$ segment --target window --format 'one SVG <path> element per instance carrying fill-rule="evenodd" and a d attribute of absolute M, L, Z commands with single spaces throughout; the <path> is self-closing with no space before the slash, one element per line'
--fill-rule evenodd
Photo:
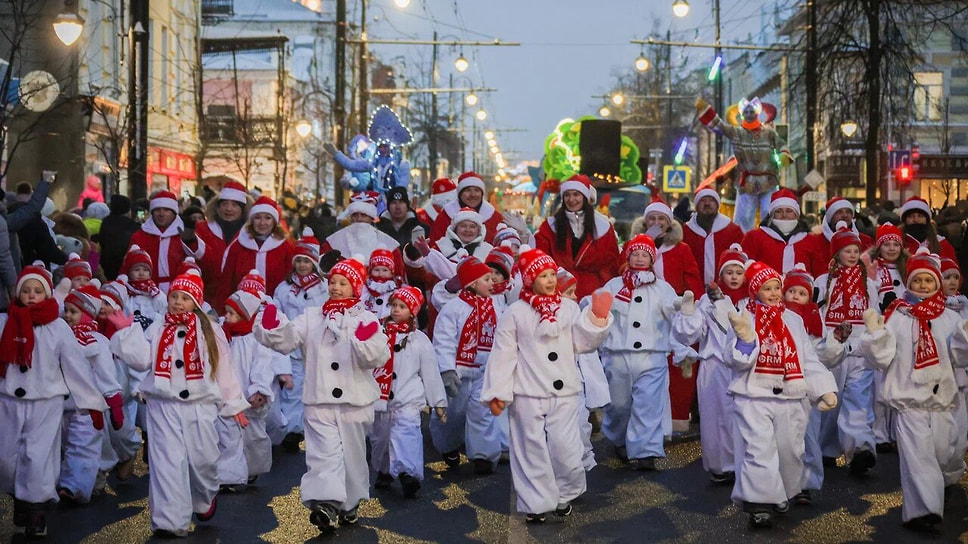
<path fill-rule="evenodd" d="M 940 105 L 944 90 L 943 83 L 943 72 L 915 72 L 914 115 L 917 121 L 939 121 L 941 117 Z"/>
<path fill-rule="evenodd" d="M 161 78 L 158 82 L 161 89 L 161 104 L 159 104 L 163 110 L 168 108 L 168 87 L 169 83 L 168 72 L 168 26 L 161 26 L 161 54 L 159 60 L 159 69 L 161 73 Z"/>

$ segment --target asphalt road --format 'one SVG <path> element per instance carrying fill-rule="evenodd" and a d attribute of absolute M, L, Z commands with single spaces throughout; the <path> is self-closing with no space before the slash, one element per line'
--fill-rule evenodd
<path fill-rule="evenodd" d="M 901 529 L 897 455 L 882 455 L 869 477 L 858 479 L 848 476 L 846 468 L 828 469 L 825 487 L 810 507 L 795 507 L 770 530 L 749 530 L 746 516 L 729 502 L 730 487 L 712 487 L 702 469 L 698 441 L 670 445 L 657 473 L 635 472 L 615 458 L 607 441 L 599 438 L 595 443 L 600 465 L 588 474 L 588 492 L 575 503 L 575 513 L 567 519 L 550 516 L 544 525 L 529 525 L 515 512 L 508 464 L 501 464 L 493 476 L 476 477 L 466 461 L 457 471 L 447 471 L 428 442 L 426 450 L 427 463 L 424 487 L 415 499 L 404 499 L 397 485 L 390 491 L 377 491 L 360 508 L 360 525 L 341 529 L 334 535 L 320 536 L 308 520 L 308 512 L 299 502 L 298 484 L 305 467 L 303 455 L 276 451 L 273 472 L 260 478 L 257 485 L 238 495 L 220 495 L 218 513 L 210 523 L 198 524 L 184 543 L 313 542 L 369 543 L 425 542 L 602 543 L 633 542 L 799 542 L 822 543 L 890 542 L 968 542 L 968 479 L 963 479 L 945 515 L 944 534 L 932 540 Z M 123 483 L 110 479 L 108 494 L 83 507 L 58 507 L 49 517 L 49 543 L 152 543 L 147 510 L 147 478 L 144 465 L 138 465 L 133 479 Z M 12 499 L 0 497 L 0 542 L 24 542 L 11 525 Z"/>

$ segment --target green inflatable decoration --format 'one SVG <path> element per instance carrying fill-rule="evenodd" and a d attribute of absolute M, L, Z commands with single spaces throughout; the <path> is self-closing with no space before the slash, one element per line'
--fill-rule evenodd
<path fill-rule="evenodd" d="M 581 123 L 586 120 L 595 120 L 594 116 L 582 116 L 578 120 L 566 119 L 560 121 L 553 132 L 546 138 L 544 146 L 544 159 L 542 165 L 546 175 L 546 179 L 566 180 L 580 171 L 581 160 L 579 146 Z M 619 175 L 622 179 L 623 184 L 637 184 L 642 182 L 642 173 L 638 165 L 640 153 L 638 148 L 629 136 L 621 135 L 620 159 L 621 158 Z"/>

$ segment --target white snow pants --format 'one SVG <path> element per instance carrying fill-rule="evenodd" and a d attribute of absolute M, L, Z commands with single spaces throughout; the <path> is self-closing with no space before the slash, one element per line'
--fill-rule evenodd
<path fill-rule="evenodd" d="M 73 493 L 78 502 L 85 503 L 89 502 L 93 491 L 99 468 L 105 431 L 93 428 L 92 420 L 87 410 L 65 410 L 62 419 L 62 438 L 63 454 L 57 486 L 65 488 Z M 104 417 L 104 427 L 110 427 L 110 418 Z"/>
<path fill-rule="evenodd" d="M 374 421 L 374 405 L 358 407 L 346 404 L 304 405 L 304 415 L 307 471 L 301 479 L 301 500 L 308 508 L 314 500 L 340 503 L 342 512 L 352 510 L 363 500 L 369 498 L 369 471 L 366 458 L 366 436 Z"/>
<path fill-rule="evenodd" d="M 481 401 L 480 395 L 483 387 L 484 367 L 474 369 L 466 368 L 457 371 L 461 378 L 459 391 L 456 397 L 448 399 L 447 422 L 443 425 L 433 412 L 430 421 L 430 432 L 433 445 L 441 453 L 456 451 L 463 443 L 468 459 L 486 459 L 496 464 L 500 457 L 502 446 L 500 426 L 498 421 Z"/>
<path fill-rule="evenodd" d="M 876 444 L 895 442 L 896 440 L 894 433 L 894 420 L 896 416 L 896 410 L 890 406 L 889 402 L 884 398 L 883 393 L 885 376 L 884 372 L 875 371 L 873 379 L 873 414 L 874 418 L 873 431 Z"/>
<path fill-rule="evenodd" d="M 958 482 L 963 471 L 944 473 L 944 469 L 950 465 L 956 453 L 956 424 L 954 412 L 899 411 L 894 424 L 898 445 L 902 494 L 902 522 L 930 514 L 943 516 L 944 506 L 944 487 Z"/>
<path fill-rule="evenodd" d="M 853 455 L 857 450 L 866 450 L 875 455 L 874 416 L 872 404 L 874 370 L 868 368 L 862 356 L 858 355 L 847 356 L 841 364 L 831 370 L 837 382 L 840 402 L 836 409 L 825 413 L 821 421 L 821 445 L 824 456 L 837 457 L 842 453 L 846 456 L 848 464 L 852 459 Z"/>
<path fill-rule="evenodd" d="M 602 358 L 609 385 L 611 402 L 605 409 L 605 415 L 602 427 L 605 435 L 614 445 L 626 447 L 629 459 L 639 459 L 647 457 L 665 457 L 663 444 L 664 436 L 671 435 L 672 429 L 669 389 L 669 373 L 666 354 L 658 352 L 602 352 Z"/>
<path fill-rule="evenodd" d="M 582 463 L 583 467 L 586 472 L 591 471 L 597 464 L 591 440 L 592 426 L 589 420 L 590 412 L 586 405 L 586 398 L 584 390 L 580 391 L 578 408 L 577 421 L 579 429 L 579 435 L 582 446 Z"/>
<path fill-rule="evenodd" d="M 736 480 L 731 497 L 736 504 L 746 503 L 780 505 L 801 491 L 804 483 L 803 459 L 804 455 L 804 435 L 807 423 L 807 408 L 805 400 L 790 400 L 736 396 L 734 400 L 736 419 Z"/>
<path fill-rule="evenodd" d="M 422 481 L 424 476 L 424 460 L 423 437 L 421 431 L 420 406 L 403 405 L 388 410 L 376 412 L 373 428 L 370 434 L 371 452 L 371 460 L 374 470 L 397 477 L 401 474 L 408 474 Z"/>
<path fill-rule="evenodd" d="M 55 489 L 61 453 L 61 429 L 64 401 L 62 396 L 41 400 L 22 400 L 0 394 L 0 447 L 0 492 L 11 494 L 17 499 L 31 503 L 43 503 L 52 500 L 56 502 L 58 496 Z"/>
<path fill-rule="evenodd" d="M 524 513 L 545 513 L 553 510 L 560 504 L 570 502 L 586 491 L 586 479 L 582 461 L 582 446 L 578 434 L 578 410 L 580 401 L 578 396 L 539 398 L 516 395 L 513 402 L 508 405 L 511 445 L 510 456 L 512 479 L 517 498 L 517 510 Z"/>
<path fill-rule="evenodd" d="M 817 408 L 812 406 L 808 402 L 804 404 L 808 419 L 805 436 L 804 477 L 805 477 L 804 490 L 821 490 L 824 479 L 823 455 L 820 443 L 820 431 L 822 414 Z"/>
<path fill-rule="evenodd" d="M 121 429 L 114 430 L 108 417 L 105 418 L 104 440 L 101 454 L 100 469 L 106 471 L 111 470 L 115 465 L 129 460 L 136 456 L 142 445 L 142 439 L 136 427 L 137 410 L 138 402 L 133 398 L 126 401 L 123 405 L 123 409 L 125 420 Z"/>
<path fill-rule="evenodd" d="M 697 390 L 700 419 L 700 437 L 703 467 L 708 472 L 718 474 L 735 471 L 735 460 L 733 448 L 734 418 L 733 397 L 728 394 L 728 387 L 734 372 L 716 359 L 706 359 L 699 364 L 697 378 Z"/>

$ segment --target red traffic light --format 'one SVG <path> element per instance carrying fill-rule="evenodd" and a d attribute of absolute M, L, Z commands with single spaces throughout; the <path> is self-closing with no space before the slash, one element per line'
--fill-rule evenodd
<path fill-rule="evenodd" d="M 908 166 L 902 166 L 897 169 L 897 181 L 901 183 L 910 183 L 913 179 L 913 171 L 912 167 Z"/>

